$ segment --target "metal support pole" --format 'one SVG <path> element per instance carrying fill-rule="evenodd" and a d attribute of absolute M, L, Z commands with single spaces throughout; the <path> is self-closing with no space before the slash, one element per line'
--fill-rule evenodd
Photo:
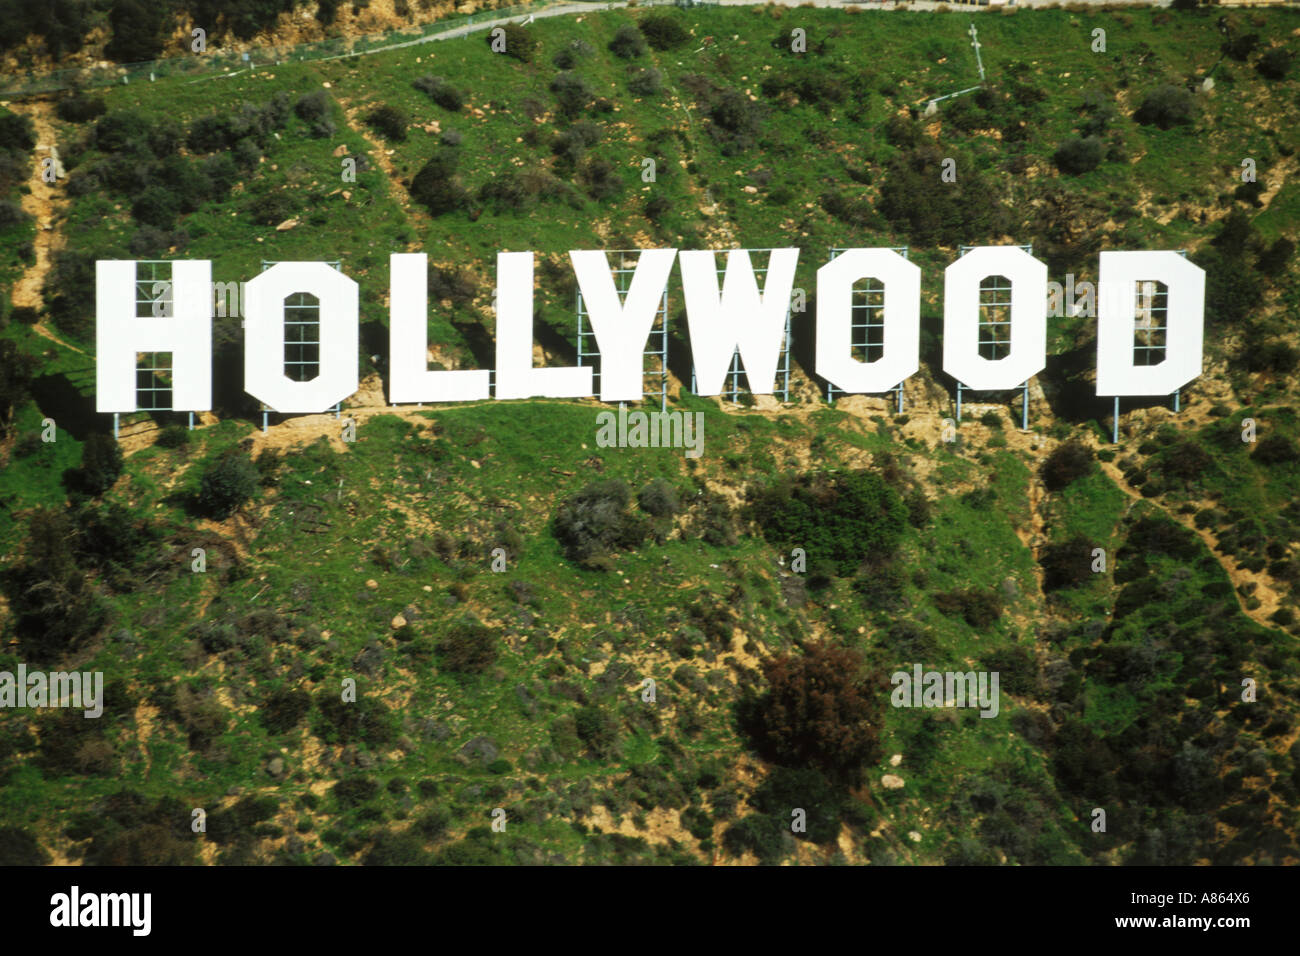
<path fill-rule="evenodd" d="M 1118 428 L 1119 406 L 1119 396 L 1115 396 L 1114 401 L 1112 439 L 1113 444 L 1118 444 Z"/>
<path fill-rule="evenodd" d="M 962 398 L 962 384 L 958 381 L 956 389 L 956 417 L 959 424 L 961 420 Z"/>
<path fill-rule="evenodd" d="M 117 440 L 119 436 L 119 413 L 115 412 L 113 414 L 113 427 L 114 439 Z"/>
<path fill-rule="evenodd" d="M 262 413 L 263 425 L 262 431 L 263 429 L 264 434 L 268 432 L 268 412 L 264 409 Z"/>
<path fill-rule="evenodd" d="M 188 429 L 193 431 L 194 425 L 194 416 L 191 410 L 188 414 Z"/>
<path fill-rule="evenodd" d="M 897 413 L 902 415 L 904 408 L 904 384 L 900 382 L 899 386 L 897 388 Z"/>
<path fill-rule="evenodd" d="M 1175 413 L 1180 412 L 1180 388 L 1174 392 L 1174 409 Z"/>

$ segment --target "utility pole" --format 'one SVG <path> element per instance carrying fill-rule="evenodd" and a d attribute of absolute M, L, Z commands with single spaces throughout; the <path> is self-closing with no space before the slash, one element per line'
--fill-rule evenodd
<path fill-rule="evenodd" d="M 985 81 L 985 72 L 982 63 L 982 58 L 980 54 L 980 49 L 981 45 L 978 41 L 977 36 L 977 31 L 972 21 L 969 32 L 972 38 L 972 45 L 975 51 L 981 83 Z"/>

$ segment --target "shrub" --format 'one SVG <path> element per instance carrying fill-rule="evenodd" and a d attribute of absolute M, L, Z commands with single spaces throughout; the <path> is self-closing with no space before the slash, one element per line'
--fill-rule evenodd
<path fill-rule="evenodd" d="M 310 126 L 314 137 L 323 138 L 333 135 L 335 128 L 331 115 L 330 96 L 322 90 L 302 95 L 293 106 L 295 114 Z"/>
<path fill-rule="evenodd" d="M 750 802 L 757 809 L 779 820 L 789 819 L 793 808 L 803 809 L 806 814 L 806 832 L 798 836 L 814 843 L 826 844 L 835 840 L 839 834 L 843 802 L 842 792 L 831 784 L 823 774 L 814 769 L 795 769 L 776 766 L 756 791 Z"/>
<path fill-rule="evenodd" d="M 559 51 L 553 58 L 552 62 L 558 69 L 565 70 L 571 69 L 580 61 L 590 58 L 596 52 L 589 44 L 580 39 L 575 39 Z"/>
<path fill-rule="evenodd" d="M 628 512 L 631 493 L 625 482 L 615 479 L 590 484 L 560 505 L 553 523 L 554 533 L 570 559 L 586 567 L 605 568 L 611 551 L 635 549 L 643 542 L 648 532 L 647 521 Z"/>
<path fill-rule="evenodd" d="M 476 620 L 464 619 L 451 626 L 437 648 L 440 664 L 445 670 L 460 674 L 480 674 L 496 661 L 499 651 L 499 641 L 490 629 Z"/>
<path fill-rule="evenodd" d="M 131 63 L 156 59 L 163 50 L 165 21 L 169 11 L 164 5 L 142 0 L 114 0 L 108 14 L 112 35 L 104 50 L 106 56 L 120 63 Z"/>
<path fill-rule="evenodd" d="M 618 28 L 613 38 L 608 45 L 609 50 L 617 56 L 624 59 L 633 59 L 644 55 L 647 51 L 646 39 L 640 30 L 635 26 L 628 23 Z"/>
<path fill-rule="evenodd" d="M 1040 469 L 1040 475 L 1047 490 L 1056 492 L 1062 490 L 1075 481 L 1089 474 L 1092 468 L 1093 452 L 1079 441 L 1069 441 L 1058 446 L 1046 459 Z"/>
<path fill-rule="evenodd" d="M 506 23 L 500 27 L 504 32 L 502 52 L 524 63 L 532 62 L 536 52 L 537 44 L 528 29 L 516 23 Z M 485 36 L 490 47 L 496 44 L 495 29 Z"/>
<path fill-rule="evenodd" d="M 378 783 L 367 777 L 348 777 L 340 780 L 332 787 L 332 792 L 340 807 L 347 809 L 361 806 L 373 800 L 379 795 L 380 787 Z"/>
<path fill-rule="evenodd" d="M 681 503 L 676 491 L 671 484 L 661 478 L 655 478 L 640 490 L 637 497 L 639 509 L 654 517 L 673 517 L 681 511 Z"/>
<path fill-rule="evenodd" d="M 464 208 L 469 202 L 469 194 L 454 176 L 458 163 L 458 153 L 453 149 L 443 149 L 433 155 L 412 180 L 410 190 L 413 199 L 425 206 L 431 215 L 436 217 Z"/>
<path fill-rule="evenodd" d="M 629 68 L 628 91 L 637 96 L 656 96 L 663 90 L 663 74 L 657 69 L 653 68 L 635 69 Z"/>
<path fill-rule="evenodd" d="M 689 33 L 674 16 L 666 14 L 652 14 L 639 21 L 639 31 L 651 47 L 661 51 L 671 49 L 683 44 L 691 38 Z"/>
<path fill-rule="evenodd" d="M 120 476 L 124 467 L 124 457 L 118 442 L 111 436 L 100 433 L 91 433 L 83 445 L 81 465 L 78 476 L 80 486 L 86 493 L 97 496 L 110 489 Z"/>
<path fill-rule="evenodd" d="M 223 454 L 205 468 L 200 478 L 197 504 L 203 512 L 217 519 L 225 519 L 252 497 L 258 487 L 258 472 L 252 461 L 242 452 L 232 450 Z"/>
<path fill-rule="evenodd" d="M 50 855 L 27 830 L 11 826 L 0 827 L 0 866 L 43 866 L 49 863 L 51 859 Z"/>
<path fill-rule="evenodd" d="M 106 112 L 106 104 L 102 97 L 79 92 L 58 101 L 57 110 L 58 116 L 65 121 L 80 124 L 97 118 Z"/>
<path fill-rule="evenodd" d="M 1222 52 L 1230 58 L 1239 62 L 1246 62 L 1249 57 L 1258 47 L 1260 39 L 1259 35 L 1255 33 L 1247 33 L 1233 36 L 1223 42 L 1221 46 Z"/>
<path fill-rule="evenodd" d="M 431 861 L 430 854 L 425 850 L 416 836 L 406 831 L 397 833 L 384 831 L 379 834 L 361 860 L 364 866 L 427 866 Z"/>
<path fill-rule="evenodd" d="M 578 710 L 574 716 L 576 734 L 594 758 L 600 760 L 607 760 L 617 755 L 618 751 L 619 721 L 605 706 L 589 705 Z"/>
<path fill-rule="evenodd" d="M 550 89 L 556 96 L 561 112 L 571 116 L 577 115 L 591 101 L 592 91 L 585 81 L 578 75 L 571 72 L 562 72 L 556 76 L 550 85 Z"/>
<path fill-rule="evenodd" d="M 1097 545 L 1079 535 L 1067 541 L 1047 546 L 1039 559 L 1044 571 L 1043 588 L 1044 592 L 1078 587 L 1088 582 L 1092 574 L 1093 550 Z"/>
<path fill-rule="evenodd" d="M 1282 47 L 1276 47 L 1268 50 L 1261 56 L 1256 65 L 1257 71 L 1267 79 L 1275 81 L 1285 80 L 1289 71 L 1293 57 L 1291 53 Z"/>
<path fill-rule="evenodd" d="M 811 559 L 829 561 L 840 576 L 851 574 L 869 556 L 884 564 L 894 554 L 907 523 L 907 510 L 898 494 L 877 474 L 863 470 L 839 475 L 805 474 L 796 480 L 782 479 L 752 495 L 749 513 L 769 541 L 785 550 L 802 546 Z"/>
<path fill-rule="evenodd" d="M 965 588 L 934 595 L 934 604 L 946 614 L 959 614 L 972 627 L 979 629 L 990 627 L 1000 618 L 1003 610 L 1001 594 L 997 591 L 991 589 Z"/>
<path fill-rule="evenodd" d="M 749 697 L 741 701 L 738 716 L 757 750 L 781 766 L 820 769 L 835 781 L 852 784 L 861 781 L 865 767 L 879 759 L 878 731 L 883 721 L 883 701 L 885 696 L 876 679 L 866 676 L 863 655 L 854 649 L 821 643 L 809 645 L 803 654 L 783 654 L 766 660 L 762 669 L 770 689 L 760 697 Z"/>
<path fill-rule="evenodd" d="M 1099 166 L 1104 156 L 1104 144 L 1098 136 L 1078 137 L 1069 137 L 1059 145 L 1053 157 L 1055 165 L 1063 172 L 1076 175 L 1092 171 Z"/>
<path fill-rule="evenodd" d="M 1164 130 L 1191 122 L 1195 113 L 1195 102 L 1192 94 L 1187 90 L 1179 86 L 1166 84 L 1155 88 L 1146 95 L 1134 116 L 1135 120 L 1144 125 L 1155 125 Z"/>
<path fill-rule="evenodd" d="M 183 447 L 189 444 L 190 438 L 189 430 L 185 427 L 180 425 L 168 425 L 161 430 L 155 442 L 160 448 L 175 449 Z"/>
<path fill-rule="evenodd" d="M 138 222 L 164 230 L 173 227 L 180 212 L 180 204 L 176 193 L 164 186 L 150 186 L 141 193 L 132 206 L 132 215 Z"/>
<path fill-rule="evenodd" d="M 1258 442 L 1251 458 L 1265 465 L 1278 465 L 1293 464 L 1300 460 L 1300 454 L 1295 443 L 1287 437 L 1279 435 L 1274 435 L 1263 438 Z"/>
<path fill-rule="evenodd" d="M 597 200 L 606 200 L 618 195 L 622 190 L 623 184 L 617 168 L 611 161 L 602 157 L 592 157 L 582 167 L 581 178 L 590 196 Z"/>
<path fill-rule="evenodd" d="M 371 111 L 366 117 L 366 124 L 388 140 L 400 142 L 406 140 L 409 123 L 409 118 L 405 112 L 395 107 L 387 105 L 382 105 Z"/>
<path fill-rule="evenodd" d="M 440 76 L 426 75 L 416 79 L 413 83 L 414 87 L 428 96 L 438 105 L 447 110 L 453 112 L 459 111 L 463 105 L 463 94 Z"/>
<path fill-rule="evenodd" d="M 1259 256 L 1256 264 L 1259 271 L 1267 275 L 1274 276 L 1282 274 L 1293 255 L 1296 247 L 1295 242 L 1286 237 L 1280 237 L 1271 244 Z"/>
<path fill-rule="evenodd" d="M 722 842 L 726 851 L 734 856 L 739 856 L 746 852 L 754 853 L 761 865 L 776 865 L 785 855 L 787 825 L 783 820 L 764 814 L 751 814 L 730 825 L 723 833 Z"/>
<path fill-rule="evenodd" d="M 267 695 L 257 713 L 260 720 L 269 733 L 275 734 L 286 733 L 301 723 L 309 713 L 311 704 L 310 697 L 305 691 L 292 689 L 277 689 Z"/>
<path fill-rule="evenodd" d="M 965 184 L 959 189 L 935 189 L 932 185 L 942 180 L 944 154 L 935 144 L 924 143 L 894 155 L 887 163 L 881 188 L 879 210 L 894 227 L 906 233 L 918 244 L 954 246 L 972 241 L 972 236 L 995 236 L 1005 233 L 1009 227 L 1009 216 L 1001 198 L 1001 191 L 995 183 L 985 180 L 962 155 L 955 156 L 957 182 Z"/>

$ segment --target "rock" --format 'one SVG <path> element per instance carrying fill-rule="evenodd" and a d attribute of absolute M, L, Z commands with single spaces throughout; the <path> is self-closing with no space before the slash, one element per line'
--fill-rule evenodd
<path fill-rule="evenodd" d="M 917 843 L 921 842 L 922 836 L 919 832 L 915 831 L 909 831 L 908 836 L 911 841 Z"/>
<path fill-rule="evenodd" d="M 282 779 L 285 774 L 285 763 L 283 759 L 278 756 L 269 761 L 267 768 L 269 774 L 274 778 L 278 780 Z"/>
<path fill-rule="evenodd" d="M 1002 581 L 1001 587 L 1004 595 L 1008 600 L 1016 600 L 1020 595 L 1020 590 L 1017 582 L 1013 577 L 1008 577 Z"/>
<path fill-rule="evenodd" d="M 885 774 L 881 780 L 882 786 L 890 790 L 894 790 L 903 788 L 905 784 L 903 778 L 893 774 Z"/>
<path fill-rule="evenodd" d="M 378 583 L 375 579 L 370 579 L 366 581 L 365 585 L 368 589 L 372 590 L 376 590 L 378 587 Z"/>
<path fill-rule="evenodd" d="M 903 758 L 901 754 L 893 754 L 890 759 L 890 766 L 896 767 L 900 765 Z"/>
<path fill-rule="evenodd" d="M 406 618 L 400 613 L 393 617 L 391 624 L 392 629 L 398 629 L 406 626 L 408 622 Z"/>
<path fill-rule="evenodd" d="M 348 154 L 348 146 L 345 144 L 341 144 L 333 151 L 332 155 L 337 158 L 345 156 Z"/>
<path fill-rule="evenodd" d="M 282 222 L 275 227 L 276 231 L 286 231 L 295 227 L 299 224 L 299 220 L 296 218 L 292 218 Z"/>

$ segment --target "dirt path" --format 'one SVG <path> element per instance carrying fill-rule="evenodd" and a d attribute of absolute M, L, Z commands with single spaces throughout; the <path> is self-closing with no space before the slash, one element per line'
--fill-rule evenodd
<path fill-rule="evenodd" d="M 1225 570 L 1234 587 L 1234 594 L 1241 609 L 1248 617 L 1271 630 L 1276 630 L 1277 626 L 1268 620 L 1280 605 L 1280 595 L 1272 586 L 1267 575 L 1253 572 L 1240 566 L 1234 558 L 1216 551 L 1216 542 L 1212 534 L 1207 530 L 1196 527 L 1191 517 L 1172 513 L 1153 499 L 1147 499 L 1128 484 L 1119 468 L 1112 462 L 1099 462 L 1105 474 L 1127 495 L 1136 501 L 1148 501 L 1160 509 L 1167 516 L 1193 532 L 1203 541 L 1210 552 Z M 1243 596 L 1235 589 L 1248 584 L 1255 584 L 1253 595 L 1261 602 L 1259 607 L 1252 610 L 1247 607 Z"/>
<path fill-rule="evenodd" d="M 37 143 L 32 159 L 32 171 L 28 181 L 30 192 L 22 197 L 22 206 L 36 221 L 36 232 L 33 242 L 35 254 L 34 260 L 14 286 L 11 295 L 13 306 L 39 309 L 43 306 L 42 289 L 51 266 L 53 253 L 63 246 L 64 236 L 55 226 L 62 217 L 67 201 L 53 184 L 46 182 L 44 175 L 45 159 L 53 158 L 55 172 L 62 178 L 63 172 L 57 149 L 57 134 L 52 121 L 55 109 L 50 98 L 34 98 L 21 103 L 12 103 L 9 109 L 31 119 L 35 130 Z M 82 350 L 60 339 L 41 321 L 32 326 L 36 332 L 49 340 L 78 353 L 85 354 Z"/>

